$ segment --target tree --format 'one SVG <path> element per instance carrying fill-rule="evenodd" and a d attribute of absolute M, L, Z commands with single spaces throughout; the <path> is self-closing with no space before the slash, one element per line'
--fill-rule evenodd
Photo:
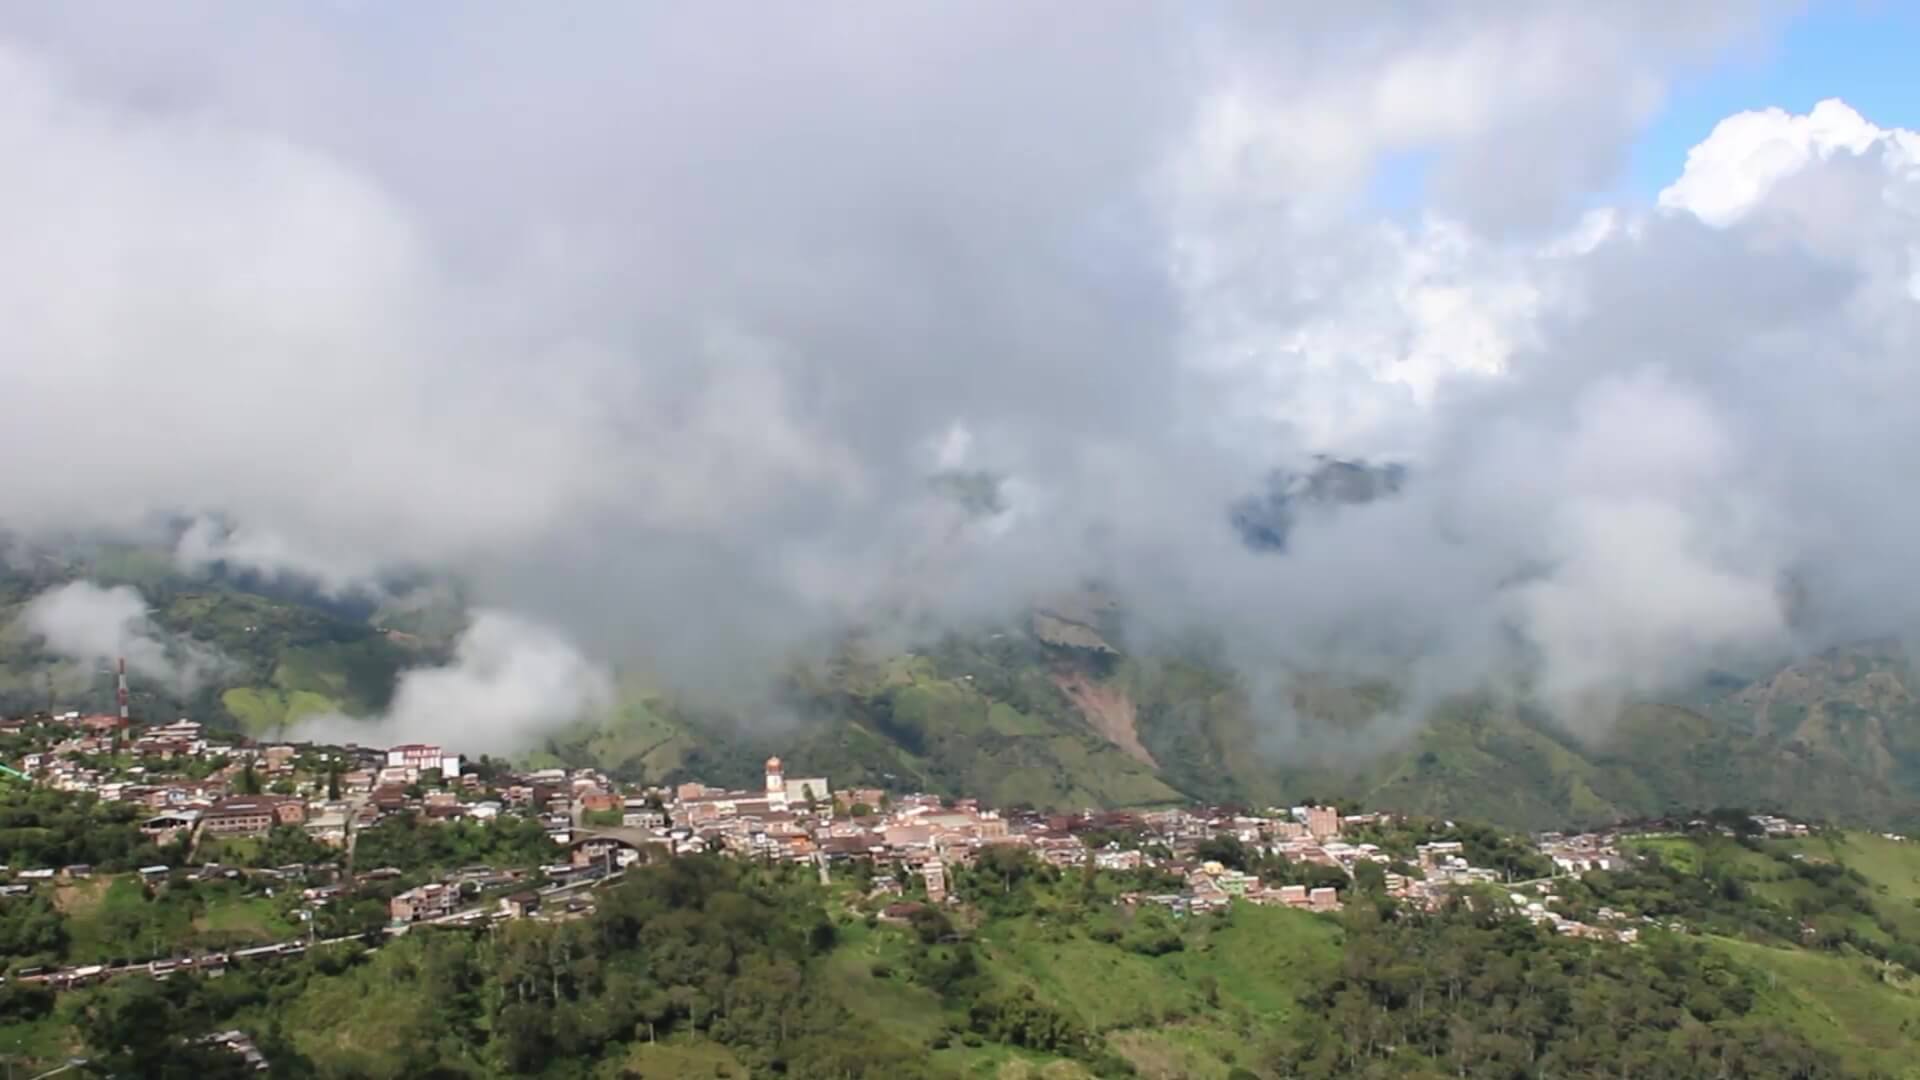
<path fill-rule="evenodd" d="M 1385 871 L 1381 865 L 1370 860 L 1362 860 L 1355 865 L 1353 873 L 1353 884 L 1356 891 L 1368 895 L 1384 895 L 1386 887 Z"/>
<path fill-rule="evenodd" d="M 975 861 L 976 868 L 985 876 L 1000 886 L 1001 895 L 1006 896 L 1013 892 L 1016 885 L 1039 872 L 1042 865 L 1025 849 L 1011 845 L 998 844 L 985 847 Z"/>
<path fill-rule="evenodd" d="M 1249 852 L 1243 843 L 1234 835 L 1222 833 L 1203 840 L 1196 845 L 1194 851 L 1195 857 L 1207 861 L 1215 861 L 1230 869 L 1245 871 L 1249 864 Z"/>
<path fill-rule="evenodd" d="M 341 797 L 340 775 L 340 767 L 336 764 L 329 767 L 327 774 L 327 785 L 326 794 L 329 801 L 338 801 Z"/>
<path fill-rule="evenodd" d="M 0 958 L 11 960 L 33 958 L 49 959 L 58 956 L 66 944 L 67 936 L 63 919 L 44 894 L 35 894 L 25 898 L 11 899 L 0 905 Z"/>
<path fill-rule="evenodd" d="M 260 848 L 255 861 L 258 866 L 276 866 L 330 862 L 337 852 L 309 836 L 302 827 L 275 824 Z"/>
<path fill-rule="evenodd" d="M 249 760 L 235 783 L 235 793 L 242 795 L 261 795 L 261 786 L 259 778 L 255 770 L 253 761 Z"/>
<path fill-rule="evenodd" d="M 164 985 L 142 975 L 115 979 L 93 995 L 81 1010 L 79 1027 L 86 1040 L 100 1055 L 97 1063 L 109 1074 L 186 1080 L 251 1076 L 244 1059 L 220 1046 L 192 1041 L 187 1035 L 208 1030 L 210 1021 L 190 998 L 193 980 L 174 980 Z"/>

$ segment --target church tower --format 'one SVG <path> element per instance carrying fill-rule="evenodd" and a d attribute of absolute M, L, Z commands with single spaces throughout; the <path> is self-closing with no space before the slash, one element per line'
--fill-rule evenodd
<path fill-rule="evenodd" d="M 778 756 L 767 758 L 765 780 L 766 796 L 770 809 L 783 810 L 787 808 L 787 794 L 782 763 Z"/>

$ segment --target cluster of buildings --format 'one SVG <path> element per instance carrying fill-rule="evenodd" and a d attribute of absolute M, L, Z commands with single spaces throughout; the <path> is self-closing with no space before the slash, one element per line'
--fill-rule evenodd
<path fill-rule="evenodd" d="M 556 847 L 555 860 L 537 872 L 550 890 L 606 877 L 651 854 L 707 852 L 812 865 L 824 879 L 846 864 L 867 863 L 876 897 L 900 896 L 914 882 L 932 904 L 948 901 L 954 872 L 995 847 L 1017 848 L 1054 867 L 1153 872 L 1156 886 L 1126 895 L 1129 903 L 1159 905 L 1181 914 L 1218 910 L 1236 901 L 1324 912 L 1340 908 L 1340 886 L 1372 863 L 1389 895 L 1416 906 L 1437 907 L 1458 887 L 1503 885 L 1499 871 L 1470 864 L 1463 843 L 1440 839 L 1395 857 L 1363 837 L 1391 818 L 1314 805 L 1251 812 L 1226 807 L 1064 814 L 994 810 L 975 801 L 861 788 L 835 789 L 826 776 L 789 776 L 780 757 L 768 758 L 759 787 L 729 790 L 696 782 L 625 789 L 593 768 L 477 773 L 441 746 L 413 743 L 385 748 L 253 745 L 242 739 L 215 741 L 191 720 L 133 730 L 114 718 L 67 715 L 36 721 L 51 744 L 22 758 L 21 767 L 37 782 L 146 806 L 141 829 L 156 841 L 265 836 L 277 828 L 300 828 L 320 844 L 348 848 L 354 832 L 400 813 L 432 822 L 491 822 L 505 815 L 538 821 Z M 470 913 L 482 895 L 504 916 L 577 914 L 583 901 L 525 887 L 528 870 L 475 867 L 402 891 L 388 902 L 395 924 L 439 921 Z M 1561 875 L 1575 875 L 1625 864 L 1614 834 L 1548 835 L 1536 842 Z M 1510 894 L 1518 912 L 1561 933 L 1621 937 L 1631 932 L 1575 922 L 1556 912 L 1550 883 L 1531 883 Z M 1284 858 L 1293 882 L 1272 884 L 1209 855 L 1208 843 L 1230 836 L 1250 859 Z M 1753 821 L 1771 836 L 1806 835 L 1806 825 L 1758 814 Z M 132 752 L 135 766 L 98 763 L 116 750 Z M 10 721 L 0 729 L 21 732 L 23 721 Z"/>
<path fill-rule="evenodd" d="M 1525 891 L 1515 891 L 1506 896 L 1516 912 L 1532 922 L 1565 936 L 1629 943 L 1637 942 L 1640 931 L 1639 923 L 1652 923 L 1651 919 L 1634 920 L 1626 914 L 1607 907 L 1600 907 L 1590 923 L 1576 920 L 1555 909 L 1564 901 L 1546 882 Z"/>
<path fill-rule="evenodd" d="M 206 1036 L 199 1040 L 203 1044 L 222 1048 L 240 1057 L 249 1071 L 265 1072 L 270 1069 L 270 1062 L 258 1049 L 251 1037 L 241 1030 L 230 1030 Z"/>
<path fill-rule="evenodd" d="M 1616 835 L 1612 833 L 1586 833 L 1568 836 L 1555 832 L 1549 832 L 1537 837 L 1539 851 L 1552 860 L 1558 871 L 1569 874 L 1616 870 L 1625 866 L 1626 860 L 1618 849 Z"/>
<path fill-rule="evenodd" d="M 1766 814 L 1750 815 L 1750 821 L 1767 835 L 1771 837 L 1805 837 L 1810 835 L 1810 828 L 1807 824 L 1790 820 L 1776 815 Z"/>

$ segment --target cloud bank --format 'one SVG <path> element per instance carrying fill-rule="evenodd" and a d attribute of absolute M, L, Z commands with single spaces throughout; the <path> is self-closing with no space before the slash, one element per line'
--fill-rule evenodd
<path fill-rule="evenodd" d="M 124 657 L 129 672 L 164 682 L 179 694 L 187 694 L 229 665 L 217 651 L 186 637 L 164 633 L 150 622 L 147 606 L 139 591 L 129 586 L 101 587 L 88 581 L 76 581 L 46 590 L 27 603 L 19 616 L 19 625 L 42 640 L 47 651 L 83 664 L 115 663 Z"/>
<path fill-rule="evenodd" d="M 581 656 L 574 645 L 558 632 L 501 611 L 478 610 L 458 641 L 451 663 L 403 672 L 388 710 L 378 718 L 313 717 L 294 727 L 292 738 L 380 746 L 417 739 L 470 754 L 509 752 L 524 748 L 529 733 L 563 725 L 594 709 L 606 708 L 612 701 L 612 687 L 604 674 Z"/>
<path fill-rule="evenodd" d="M 0 474 L 0 517 L 23 531 L 130 528 L 160 512 L 204 516 L 182 558 L 297 570 L 340 585 L 408 565 L 456 572 L 497 620 L 447 676 L 417 675 L 394 713 L 483 716 L 488 695 L 533 709 L 598 666 L 634 660 L 694 689 L 733 690 L 849 619 L 945 626 L 1006 613 L 1030 594 L 1093 574 L 1116 582 L 1155 624 L 1227 629 L 1247 668 L 1388 671 L 1433 694 L 1501 680 L 1579 717 L 1741 657 L 1916 626 L 1920 519 L 1902 496 L 1914 446 L 1920 187 L 1913 134 L 1879 129 L 1839 103 L 1731 117 L 1707 137 L 1657 204 L 1592 208 L 1672 77 L 1767 36 L 1781 12 L 1763 4 L 1562 3 L 1487 12 L 1313 11 L 1289 5 L 944 4 L 843 12 L 811 6 L 455 6 L 25 5 L 0 7 L 1 304 L 19 315 L 0 351 L 0 396 L 16 404 L 0 454 L 60 465 Z M 1318 452 L 1407 462 L 1403 493 L 1300 523 L 1280 556 L 1247 549 L 1226 508 Z M 993 513 L 970 512 L 927 483 L 941 469 L 1005 476 Z M 1419 207 L 1391 212 L 1363 194 L 1376 179 L 1419 177 Z"/>

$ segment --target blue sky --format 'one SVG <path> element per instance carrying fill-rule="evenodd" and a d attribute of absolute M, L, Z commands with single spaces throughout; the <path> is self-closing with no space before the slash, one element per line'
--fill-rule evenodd
<path fill-rule="evenodd" d="M 1680 173 L 1688 149 L 1706 137 L 1720 119 L 1737 112 L 1774 106 L 1803 114 L 1823 98 L 1840 97 L 1878 126 L 1920 127 L 1920 81 L 1914 76 L 1920 49 L 1920 1 L 1890 0 L 1878 3 L 1844 2 L 1821 4 L 1792 22 L 1771 46 L 1730 55 L 1714 68 L 1680 80 L 1670 91 L 1666 105 L 1635 148 L 1621 187 L 1628 197 L 1649 199 Z"/>
<path fill-rule="evenodd" d="M 1831 0 L 1815 4 L 1766 41 L 1730 51 L 1718 63 L 1680 78 L 1670 88 L 1665 103 L 1632 149 L 1615 186 L 1595 196 L 1595 203 L 1650 202 L 1682 172 L 1688 150 L 1706 138 L 1718 121 L 1739 112 L 1777 106 L 1802 115 L 1824 98 L 1839 97 L 1880 127 L 1920 127 L 1920 4 L 1920 0 Z M 1374 174 L 1365 205 L 1397 215 L 1417 215 L 1424 205 L 1424 180 L 1431 153 L 1410 151 L 1383 164 Z"/>

